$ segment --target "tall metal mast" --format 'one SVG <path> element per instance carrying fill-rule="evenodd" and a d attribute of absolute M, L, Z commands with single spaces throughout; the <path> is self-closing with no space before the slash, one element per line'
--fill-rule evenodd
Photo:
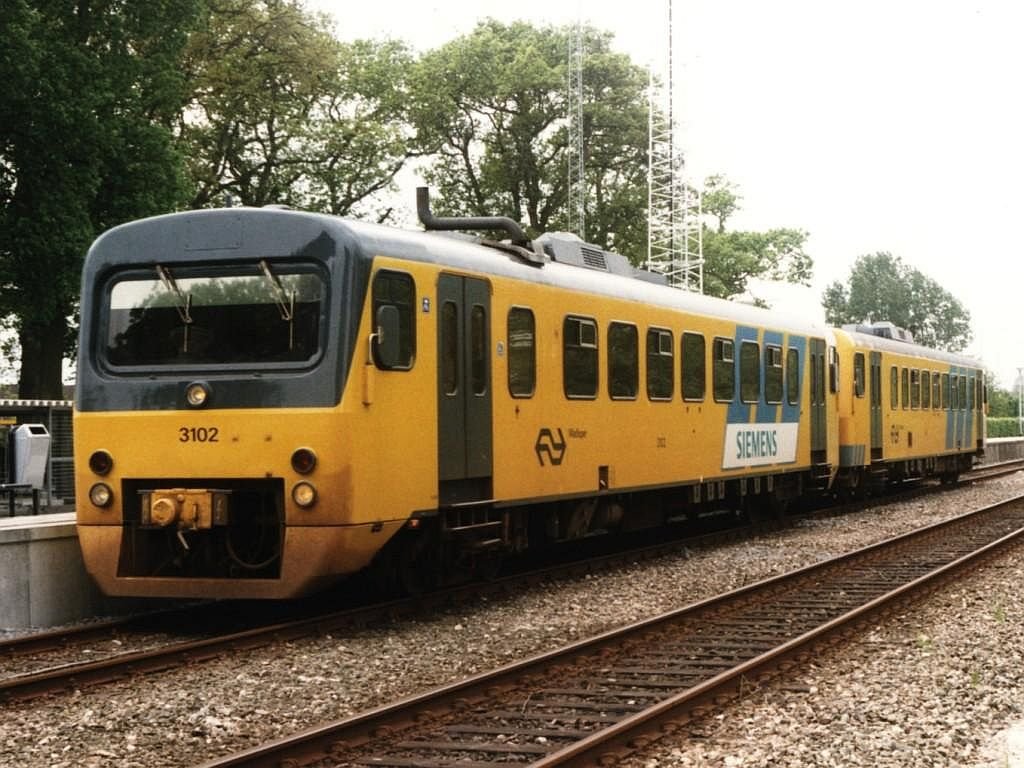
<path fill-rule="evenodd" d="M 569 121 L 568 152 L 568 230 L 585 239 L 585 211 L 586 191 L 584 167 L 583 94 L 582 79 L 584 52 L 583 27 L 582 19 L 578 16 L 576 25 L 570 37 L 570 44 L 568 74 L 569 79 L 568 96 Z"/>
<path fill-rule="evenodd" d="M 667 59 L 659 66 L 651 64 L 649 92 L 649 168 L 648 173 L 649 217 L 647 269 L 664 274 L 671 286 L 698 292 L 703 292 L 703 267 L 700 193 L 686 182 L 684 156 L 676 141 L 673 41 L 673 19 L 672 0 L 667 0 L 668 9 L 667 30 Z"/>

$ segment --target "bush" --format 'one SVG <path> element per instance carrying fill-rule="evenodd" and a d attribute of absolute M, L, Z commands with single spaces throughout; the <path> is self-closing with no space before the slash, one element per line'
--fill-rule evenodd
<path fill-rule="evenodd" d="M 1006 437 L 1015 437 L 1020 435 L 1018 418 L 1014 417 L 996 417 L 987 419 L 987 438 Z"/>

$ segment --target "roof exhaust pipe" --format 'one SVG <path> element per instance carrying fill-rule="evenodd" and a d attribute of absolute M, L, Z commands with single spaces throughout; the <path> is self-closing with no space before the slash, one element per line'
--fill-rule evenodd
<path fill-rule="evenodd" d="M 429 191 L 427 187 L 417 187 L 417 210 L 419 219 L 427 231 L 484 230 L 492 230 L 503 231 L 510 235 L 514 245 L 530 250 L 532 246 L 530 241 L 520 224 L 508 217 L 499 216 L 487 217 L 436 217 L 430 212 L 429 197 Z"/>

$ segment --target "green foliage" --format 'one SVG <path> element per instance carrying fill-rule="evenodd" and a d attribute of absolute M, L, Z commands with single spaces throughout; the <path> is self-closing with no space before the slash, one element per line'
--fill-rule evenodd
<path fill-rule="evenodd" d="M 196 0 L 120 0 L 116 2 L 77 2 L 8 0 L 0 6 L 0 68 L 5 78 L 0 100 L 0 317 L 12 317 L 19 337 L 22 365 L 19 392 L 24 396 L 60 397 L 62 359 L 74 343 L 69 323 L 76 309 L 81 260 L 89 244 L 101 230 L 125 220 L 165 211 L 182 199 L 180 160 L 172 146 L 169 125 L 181 102 L 183 81 L 177 61 L 196 11 Z"/>
<path fill-rule="evenodd" d="M 823 299 L 827 322 L 837 325 L 870 321 L 887 320 L 912 332 L 916 342 L 928 346 L 956 351 L 962 350 L 971 340 L 970 314 L 959 301 L 936 282 L 919 271 L 904 264 L 900 258 L 885 251 L 859 257 L 852 268 L 847 284 L 837 281 L 827 286 Z"/>
<path fill-rule="evenodd" d="M 412 60 L 401 43 L 360 41 L 344 44 L 333 38 L 325 18 L 309 14 L 297 0 L 270 0 L 261 4 L 242 0 L 211 0 L 201 28 L 191 37 L 185 59 L 192 95 L 179 116 L 180 143 L 189 160 L 189 172 L 194 186 L 191 207 L 221 205 L 227 194 L 247 206 L 280 203 L 342 215 L 352 213 L 363 200 L 389 186 L 409 156 L 409 131 L 405 119 L 407 96 L 404 82 Z"/>
<path fill-rule="evenodd" d="M 703 232 L 704 272 L 705 294 L 725 298 L 744 293 L 751 278 L 782 281 L 808 285 L 812 274 L 813 260 L 803 251 L 808 233 L 800 230 L 781 228 L 765 232 L 727 231 L 725 227 L 729 218 L 740 209 L 737 187 L 722 176 L 717 175 L 707 178 L 701 200 L 703 211 L 716 219 L 716 227 Z"/>
<path fill-rule="evenodd" d="M 1014 417 L 989 417 L 986 422 L 986 434 L 988 438 L 1007 437 L 1015 437 L 1021 435 L 1018 418 Z"/>
<path fill-rule="evenodd" d="M 1000 388 L 994 384 L 995 378 L 991 372 L 986 372 L 988 403 L 988 414 L 990 418 L 1012 417 L 1016 420 L 1019 404 L 1019 395 L 1016 390 L 1012 391 Z"/>
<path fill-rule="evenodd" d="M 567 219 L 566 93 L 569 29 L 486 20 L 473 31 L 423 56 L 413 83 L 414 121 L 421 139 L 432 155 L 424 176 L 437 191 L 438 213 L 470 215 L 508 215 L 537 233 L 565 228 Z M 587 239 L 639 260 L 646 246 L 647 74 L 623 55 L 610 51 L 610 34 L 585 29 L 583 123 L 587 195 Z"/>

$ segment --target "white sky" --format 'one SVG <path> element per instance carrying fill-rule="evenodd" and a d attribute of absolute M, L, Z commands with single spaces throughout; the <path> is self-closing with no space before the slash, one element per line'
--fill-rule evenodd
<path fill-rule="evenodd" d="M 956 295 L 971 312 L 975 339 L 970 349 L 1010 387 L 1024 361 L 1024 323 L 1018 320 L 1021 228 L 1013 212 L 1021 202 L 1019 179 L 1024 178 L 1024 129 L 1020 81 L 1024 68 L 1024 5 L 1014 0 L 859 0 L 855 3 L 812 0 L 675 0 L 673 13 L 677 100 L 688 170 L 695 182 L 719 172 L 740 186 L 743 209 L 730 224 L 737 228 L 793 227 L 810 231 L 808 250 L 816 262 L 813 291 L 785 292 L 791 308 L 820 314 L 820 292 L 829 281 L 846 278 L 857 255 L 888 250 Z M 471 30 L 480 17 L 562 24 L 581 16 L 593 26 L 615 32 L 616 46 L 642 65 L 666 45 L 667 0 L 608 3 L 472 0 L 366 3 L 349 0 L 306 0 L 308 6 L 333 14 L 341 39 L 393 37 L 424 51 Z"/>

